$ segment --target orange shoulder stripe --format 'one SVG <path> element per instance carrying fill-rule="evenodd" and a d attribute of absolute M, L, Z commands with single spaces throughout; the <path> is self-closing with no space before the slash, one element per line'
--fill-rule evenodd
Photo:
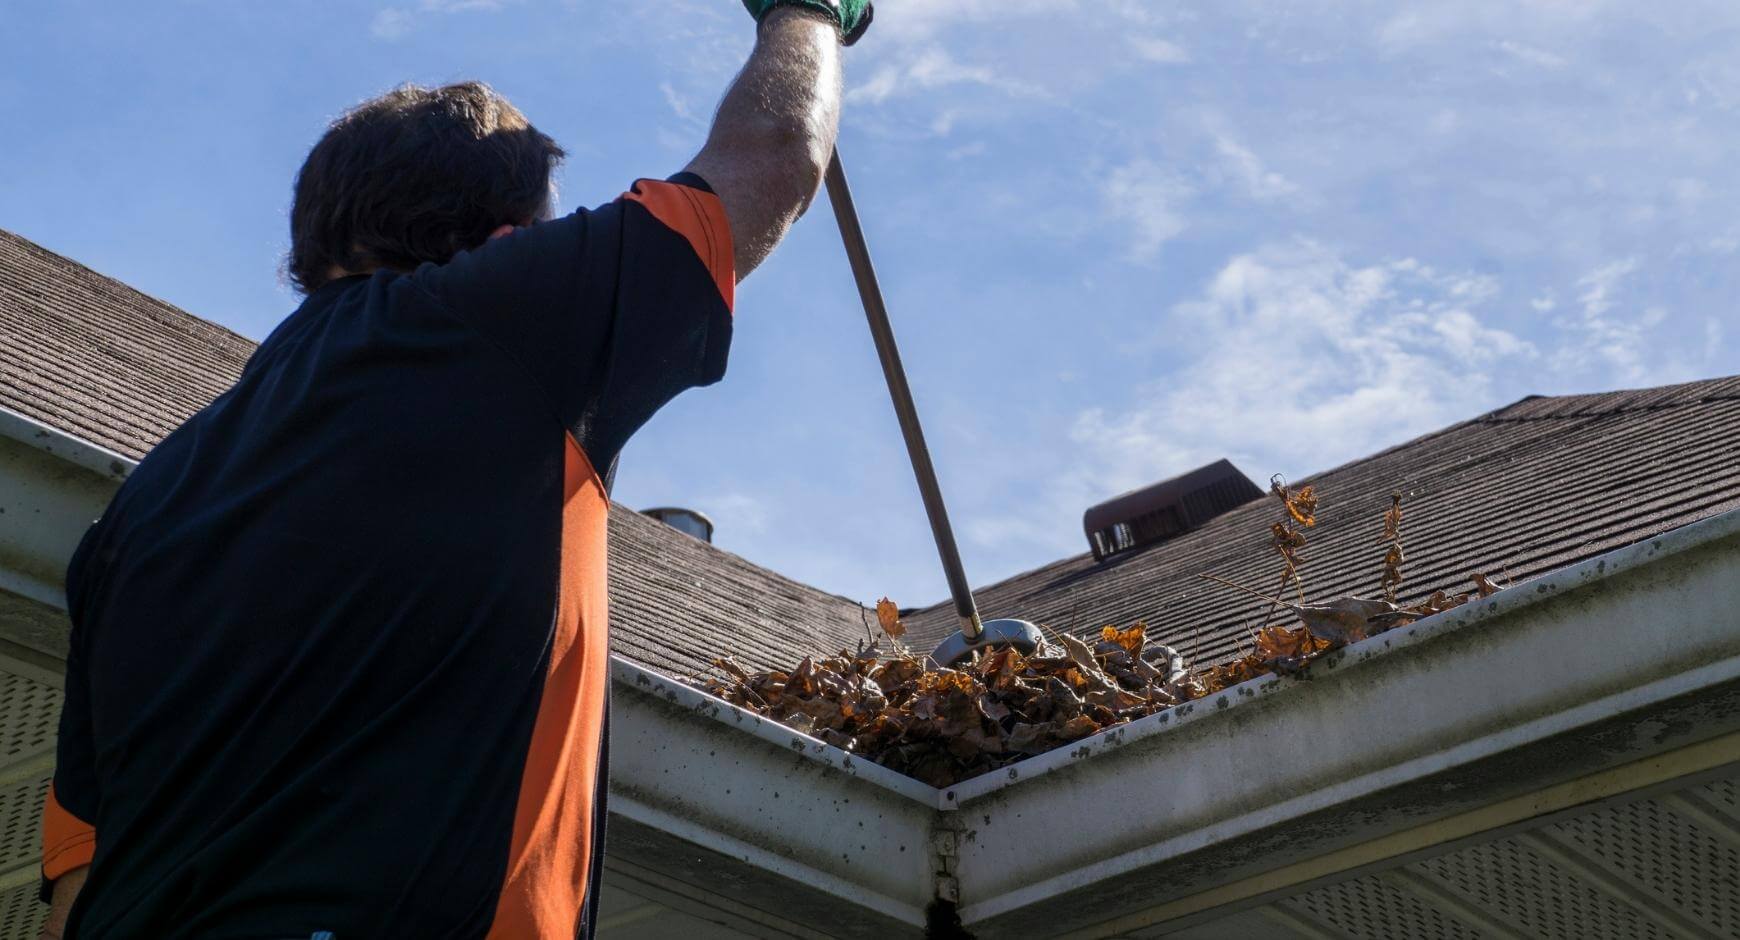
<path fill-rule="evenodd" d="M 722 201 L 713 193 L 664 181 L 640 180 L 622 198 L 642 204 L 656 219 L 688 241 L 711 275 L 728 309 L 734 309 L 735 268 L 732 236 Z"/>
<path fill-rule="evenodd" d="M 42 840 L 43 876 L 51 881 L 73 870 L 91 864 L 96 845 L 96 834 L 93 826 L 67 810 L 60 804 L 51 783 L 44 807 L 42 825 Z"/>

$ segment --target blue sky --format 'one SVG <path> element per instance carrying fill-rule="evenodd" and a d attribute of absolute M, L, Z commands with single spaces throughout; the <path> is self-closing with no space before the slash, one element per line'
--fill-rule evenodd
<path fill-rule="evenodd" d="M 972 578 L 982 584 L 1084 549 L 1080 512 L 1110 495 L 1227 455 L 1255 480 L 1312 473 L 1525 396 L 1645 386 L 1740 372 L 1740 276 L 1740 5 L 1563 0 L 1157 4 L 1127 0 L 882 0 L 872 34 L 849 54 L 843 149 Z M 561 181 L 564 207 L 608 201 L 636 177 L 669 174 L 699 146 L 715 101 L 751 43 L 737 0 L 634 3 L 455 0 L 108 3 L 25 0 L 0 32 L 0 225 L 251 337 L 262 337 L 297 301 L 279 277 L 292 175 L 325 122 L 351 103 L 401 81 L 490 80 L 571 151 Z M 631 505 L 683 504 L 713 515 L 720 545 L 801 580 L 860 599 L 929 604 L 946 593 L 832 221 L 822 199 L 783 249 L 741 289 L 730 376 L 664 411 L 624 455 L 616 496 Z"/>

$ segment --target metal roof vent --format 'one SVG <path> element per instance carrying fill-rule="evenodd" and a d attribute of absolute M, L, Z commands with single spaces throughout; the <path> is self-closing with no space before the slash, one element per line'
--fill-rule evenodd
<path fill-rule="evenodd" d="M 1263 492 L 1225 458 L 1203 467 L 1112 499 L 1091 508 L 1084 514 L 1084 529 L 1096 560 L 1163 541 L 1195 528 L 1217 516 L 1261 496 Z"/>
<path fill-rule="evenodd" d="M 705 542 L 711 543 L 714 530 L 714 522 L 700 511 L 679 507 L 658 507 L 643 510 L 642 513 L 684 533 Z"/>

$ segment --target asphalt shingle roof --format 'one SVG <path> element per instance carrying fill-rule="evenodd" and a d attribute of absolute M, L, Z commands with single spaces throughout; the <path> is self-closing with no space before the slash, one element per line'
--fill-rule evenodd
<path fill-rule="evenodd" d="M 135 459 L 234 382 L 256 346 L 255 342 L 142 293 L 16 235 L 0 230 L 0 406 Z M 717 655 L 729 652 L 750 668 L 789 666 L 807 653 L 848 648 L 865 635 L 865 613 L 856 602 L 807 587 L 616 504 L 610 518 L 609 576 L 613 651 L 652 669 L 679 676 L 701 670 Z"/>
<path fill-rule="evenodd" d="M 1526 579 L 1740 505 L 1740 376 L 1642 390 L 1528 399 L 1293 484 L 1313 484 L 1322 502 L 1301 570 L 1308 599 L 1323 602 L 1349 593 L 1380 597 L 1382 515 L 1393 491 L 1403 492 L 1404 600 L 1420 599 L 1437 589 L 1468 591 L 1474 571 L 1499 579 Z M 1280 502 L 1269 496 L 1237 508 L 1182 536 L 1097 563 L 1085 552 L 976 591 L 981 612 L 987 617 L 1016 616 L 1085 635 L 1107 624 L 1146 622 L 1151 635 L 1175 646 L 1191 661 L 1205 664 L 1234 658 L 1268 605 L 1197 577 L 1209 572 L 1272 595 L 1280 581 L 1281 563 L 1269 545 L 1271 524 L 1280 518 Z M 951 605 L 938 605 L 906 618 L 915 643 L 922 648 L 956 629 Z M 1264 468 L 1244 467 L 1248 474 L 1266 486 Z"/>

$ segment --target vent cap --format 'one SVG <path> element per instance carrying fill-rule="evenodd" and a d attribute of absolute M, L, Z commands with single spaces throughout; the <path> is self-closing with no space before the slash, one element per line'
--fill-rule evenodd
<path fill-rule="evenodd" d="M 708 516 L 696 510 L 679 507 L 657 507 L 642 510 L 642 514 L 657 520 L 686 534 L 711 544 L 714 531 L 714 523 Z"/>
<path fill-rule="evenodd" d="M 1084 530 L 1096 560 L 1157 543 L 1192 530 L 1215 517 L 1263 495 L 1262 491 L 1225 458 L 1193 471 L 1114 498 L 1093 507 L 1084 514 Z"/>

